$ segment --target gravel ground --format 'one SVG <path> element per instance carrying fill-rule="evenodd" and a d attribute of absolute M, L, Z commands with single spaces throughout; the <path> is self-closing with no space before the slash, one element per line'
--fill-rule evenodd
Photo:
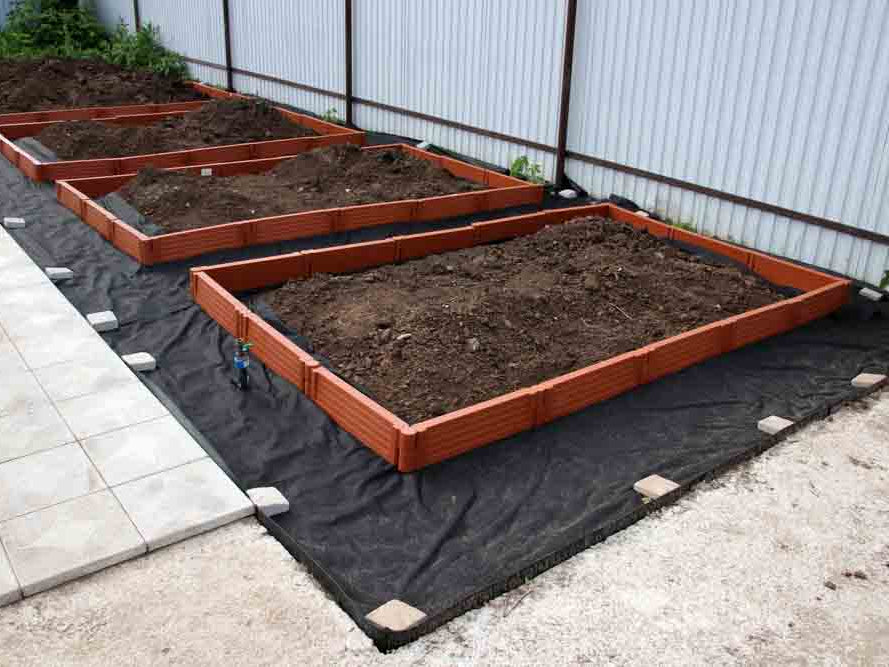
<path fill-rule="evenodd" d="M 251 518 L 0 610 L 0 663 L 6 665 L 121 664 L 326 664 L 649 664 L 889 664 L 889 392 L 885 391 L 801 431 L 756 460 L 698 488 L 678 502 L 482 608 L 461 617 L 432 634 L 389 655 L 381 655 L 297 563 Z"/>

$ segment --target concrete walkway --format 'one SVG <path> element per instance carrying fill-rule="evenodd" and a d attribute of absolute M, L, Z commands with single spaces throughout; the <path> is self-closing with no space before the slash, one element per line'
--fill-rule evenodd
<path fill-rule="evenodd" d="M 253 503 L 235 486 L 50 281 L 42 267 L 37 267 L 4 229 L 0 228 L 0 531 L 0 606 L 46 589 L 253 513 Z"/>
<path fill-rule="evenodd" d="M 889 665 L 889 391 L 885 391 L 808 427 L 755 460 L 695 490 L 676 503 L 503 596 L 390 655 L 381 655 L 293 558 L 251 518 L 0 610 L 0 653 L 4 664 L 27 665 L 219 665 L 409 665 L 491 664 L 496 665 L 626 664 L 665 665 L 780 664 Z"/>

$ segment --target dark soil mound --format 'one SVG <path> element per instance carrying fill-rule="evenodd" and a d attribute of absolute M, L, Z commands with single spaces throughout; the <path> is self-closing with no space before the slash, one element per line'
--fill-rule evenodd
<path fill-rule="evenodd" d="M 270 171 L 261 174 L 229 177 L 204 177 L 190 173 L 152 170 L 144 170 L 120 190 L 119 194 L 154 224 L 169 232 L 195 228 L 253 218 L 327 208 L 459 193 L 483 189 L 483 185 L 458 178 L 428 161 L 411 156 L 399 150 L 364 151 L 352 145 L 337 145 L 304 153 L 282 162 Z"/>
<path fill-rule="evenodd" d="M 118 66 L 96 61 L 45 59 L 47 60 L 0 61 L 0 113 L 21 112 L 95 106 L 113 106 L 133 104 L 162 103 L 207 99 L 182 82 L 142 70 L 128 70 Z"/>
<path fill-rule="evenodd" d="M 703 325 L 783 299 L 770 284 L 741 268 L 711 264 L 629 226 L 603 219 L 587 219 L 546 228 L 537 234 L 494 245 L 477 247 L 349 275 L 319 275 L 267 292 L 265 298 L 287 326 L 309 339 L 317 352 L 331 360 L 336 370 L 410 424 L 502 395 Z"/>
<path fill-rule="evenodd" d="M 64 160 L 130 156 L 212 146 L 317 135 L 314 131 L 291 122 L 269 104 L 261 101 L 235 99 L 210 101 L 198 111 L 167 119 L 151 125 L 128 127 L 93 121 L 80 121 L 57 123 L 46 128 L 37 135 L 37 139 Z"/>

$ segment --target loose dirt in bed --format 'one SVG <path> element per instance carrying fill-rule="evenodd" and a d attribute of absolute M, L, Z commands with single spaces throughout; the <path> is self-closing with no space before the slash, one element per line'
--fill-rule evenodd
<path fill-rule="evenodd" d="M 0 113 L 7 113 L 82 107 L 175 102 L 207 99 L 184 83 L 143 70 L 133 71 L 118 66 L 96 61 L 45 59 L 47 60 L 0 61 Z"/>
<path fill-rule="evenodd" d="M 291 122 L 269 104 L 259 100 L 213 100 L 198 111 L 168 118 L 154 124 L 141 126 L 124 126 L 92 121 L 80 121 L 57 123 L 42 130 L 36 138 L 64 160 L 130 156 L 212 146 L 311 136 L 317 136 L 313 130 Z"/>
<path fill-rule="evenodd" d="M 484 189 L 483 185 L 458 178 L 428 161 L 411 156 L 399 150 L 364 151 L 353 145 L 336 145 L 307 152 L 282 162 L 263 174 L 226 177 L 204 177 L 191 173 L 145 170 L 117 192 L 152 223 L 170 232 L 253 218 L 327 208 L 453 194 Z"/>
<path fill-rule="evenodd" d="M 264 298 L 287 325 L 311 341 L 316 352 L 330 359 L 335 369 L 406 422 L 417 422 L 534 384 L 702 325 L 782 300 L 783 296 L 756 275 L 731 266 L 718 266 L 620 223 L 592 218 L 546 228 L 539 233 L 500 244 L 477 247 L 349 275 L 320 275 L 266 292 Z"/>

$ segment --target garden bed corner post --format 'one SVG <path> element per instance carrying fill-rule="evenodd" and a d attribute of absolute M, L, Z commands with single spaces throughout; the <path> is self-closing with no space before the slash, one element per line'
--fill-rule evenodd
<path fill-rule="evenodd" d="M 226 76 L 226 87 L 229 92 L 234 92 L 233 81 L 233 70 L 231 50 L 230 6 L 228 0 L 222 0 L 222 13 L 224 33 L 225 58 Z"/>
<path fill-rule="evenodd" d="M 577 0 L 567 0 L 567 4 L 561 92 L 556 165 L 553 179 L 556 186 L 562 186 L 565 180 L 565 167 L 567 132 L 571 92 L 571 87 L 577 8 Z"/>
<path fill-rule="evenodd" d="M 345 71 L 345 122 L 348 127 L 353 127 L 353 117 L 352 113 L 353 91 L 352 85 L 353 81 L 352 58 L 352 31 L 353 27 L 352 16 L 352 0 L 344 0 L 344 19 Z"/>

